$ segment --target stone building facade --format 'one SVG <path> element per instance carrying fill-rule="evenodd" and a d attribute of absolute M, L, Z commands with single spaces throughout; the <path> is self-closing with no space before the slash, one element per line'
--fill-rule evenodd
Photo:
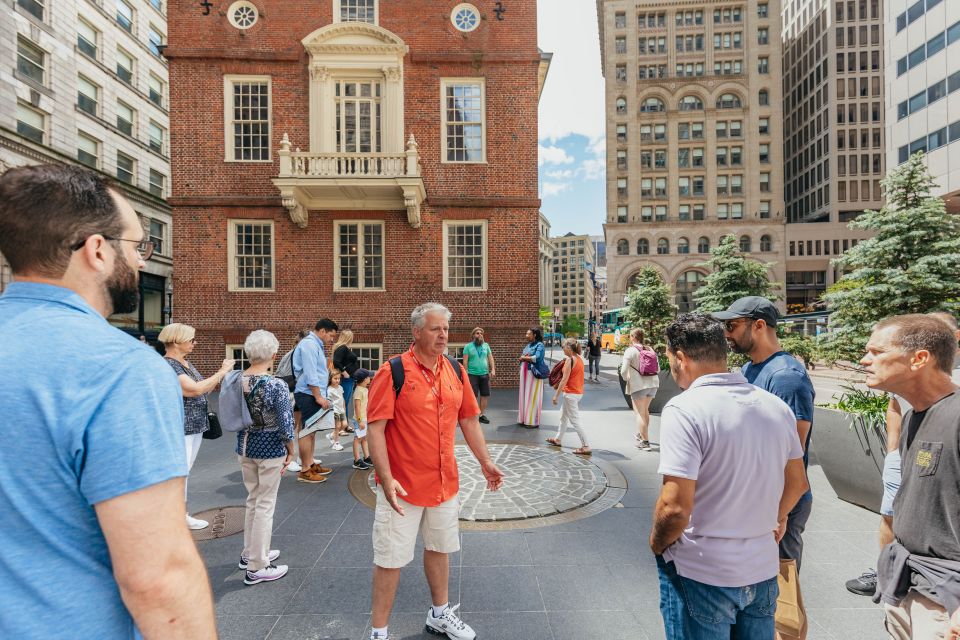
<path fill-rule="evenodd" d="M 296 331 L 327 315 L 352 331 L 364 366 L 373 367 L 410 346 L 409 313 L 415 305 L 433 299 L 452 309 L 450 349 L 457 352 L 476 325 L 484 326 L 500 363 L 516 359 L 525 328 L 537 322 L 538 284 L 537 104 L 547 62 L 536 46 L 535 3 L 511 3 L 500 13 L 492 5 L 433 1 L 336 0 L 314 3 L 268 3 L 243 1 L 217 3 L 208 15 L 194 5 L 182 5 L 169 15 L 173 177 L 177 274 L 174 302 L 175 319 L 198 327 L 197 361 L 204 372 L 226 356 L 242 356 L 241 342 L 252 329 L 270 329 L 288 349 Z M 498 384 L 516 383 L 514 367 L 503 367 Z"/>
<path fill-rule="evenodd" d="M 586 328 L 598 320 L 596 302 L 595 259 L 594 246 L 590 236 L 568 233 L 563 236 L 552 238 L 553 249 L 552 270 L 553 303 L 552 308 L 559 311 L 556 320 L 558 324 L 570 316 L 579 316 L 583 321 Z"/>
<path fill-rule="evenodd" d="M 168 318 L 172 271 L 171 216 L 167 202 L 170 175 L 167 97 L 167 66 L 162 54 L 166 36 L 166 8 L 163 0 L 96 2 L 89 0 L 15 0 L 0 7 L 0 58 L 4 61 L 0 75 L 0 172 L 11 167 L 51 163 L 83 164 L 111 176 L 142 219 L 147 234 L 157 243 L 157 250 L 141 274 L 141 306 L 133 314 L 111 317 L 111 322 L 129 332 L 153 338 Z M 10 280 L 9 266 L 0 257 L 0 292 Z"/>
<path fill-rule="evenodd" d="M 554 246 L 550 236 L 550 222 L 541 212 L 539 218 L 539 305 L 544 308 L 552 309 L 553 299 L 553 285 L 552 266 Z"/>

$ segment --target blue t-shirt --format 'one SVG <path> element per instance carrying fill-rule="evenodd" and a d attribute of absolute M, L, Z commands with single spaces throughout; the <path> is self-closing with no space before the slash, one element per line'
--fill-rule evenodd
<path fill-rule="evenodd" d="M 811 425 L 804 444 L 804 466 L 808 466 L 809 454 L 809 445 L 813 428 L 815 390 L 803 364 L 793 356 L 783 351 L 778 351 L 764 361 L 756 364 L 749 362 L 743 367 L 742 372 L 747 381 L 781 398 L 791 409 L 797 420 L 809 421 Z M 812 491 L 808 490 L 801 500 L 812 499 Z"/>
<path fill-rule="evenodd" d="M 3 444 L 0 449 L 0 572 L 7 577 L 0 600 L 0 637 L 27 640 L 56 637 L 125 639 L 142 637 L 120 597 L 106 543 L 93 505 L 188 473 L 184 453 L 182 396 L 175 373 L 153 349 L 113 327 L 74 291 L 52 285 L 14 282 L 0 298 L 0 414 L 3 418 Z"/>

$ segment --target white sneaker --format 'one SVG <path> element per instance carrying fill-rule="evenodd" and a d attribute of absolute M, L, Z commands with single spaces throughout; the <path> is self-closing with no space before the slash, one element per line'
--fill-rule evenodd
<path fill-rule="evenodd" d="M 278 558 L 280 554 L 279 550 L 274 549 L 268 551 L 268 562 L 272 563 Z M 241 555 L 240 560 L 238 567 L 241 569 L 247 569 L 249 559 Z"/>
<path fill-rule="evenodd" d="M 296 461 L 292 461 L 287 467 L 288 471 L 296 473 L 302 471 L 301 465 Z"/>
<path fill-rule="evenodd" d="M 275 565 L 271 564 L 255 572 L 246 571 L 244 582 L 247 585 L 253 585 L 261 582 L 278 580 L 286 575 L 288 571 L 288 565 Z"/>
<path fill-rule="evenodd" d="M 313 463 L 319 465 L 323 462 L 322 461 L 320 458 L 316 458 L 316 456 L 313 460 Z"/>
<path fill-rule="evenodd" d="M 451 640 L 474 640 L 477 634 L 457 616 L 455 612 L 460 605 L 458 605 L 447 608 L 442 615 L 434 618 L 432 606 L 428 611 L 425 626 L 425 630 L 432 635 L 445 635 Z"/>
<path fill-rule="evenodd" d="M 209 522 L 191 517 L 189 514 L 186 514 L 186 522 L 189 529 L 194 530 L 200 530 L 204 529 L 209 526 Z"/>
<path fill-rule="evenodd" d="M 331 440 L 332 440 L 333 434 L 334 433 L 330 432 L 325 435 L 326 439 Z"/>
<path fill-rule="evenodd" d="M 344 449 L 343 445 L 338 442 L 333 442 L 331 446 L 332 450 L 337 451 L 341 451 Z"/>

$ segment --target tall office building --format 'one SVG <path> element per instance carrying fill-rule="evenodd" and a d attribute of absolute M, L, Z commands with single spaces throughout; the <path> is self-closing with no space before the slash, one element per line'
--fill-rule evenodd
<path fill-rule="evenodd" d="M 913 152 L 926 151 L 928 167 L 938 186 L 934 194 L 944 197 L 949 211 L 960 214 L 960 91 L 960 2 L 949 0 L 886 0 L 886 115 L 888 124 L 886 156 L 889 167 L 904 163 Z"/>
<path fill-rule="evenodd" d="M 693 296 L 708 271 L 700 265 L 723 236 L 734 234 L 745 252 L 759 261 L 774 263 L 770 276 L 781 283 L 785 280 L 781 83 L 780 0 L 711 1 L 693 2 L 598 0 L 602 66 L 606 81 L 607 167 L 608 188 L 606 225 L 608 306 L 618 307 L 640 268 L 652 264 L 673 288 L 681 311 L 695 307 Z"/>
<path fill-rule="evenodd" d="M 156 251 L 140 274 L 141 304 L 135 312 L 109 318 L 111 322 L 129 332 L 153 337 L 169 318 L 172 266 L 170 240 L 171 214 L 167 204 L 169 169 L 167 93 L 167 63 L 162 57 L 166 28 L 165 1 L 155 0 L 134 3 L 127 0 L 64 0 L 52 3 L 42 0 L 15 0 L 0 7 L 0 54 L 5 72 L 0 74 L 0 173 L 10 167 L 53 163 L 82 164 L 110 175 L 137 212 L 150 239 L 156 243 Z M 0 292 L 10 280 L 9 267 L 0 256 Z"/>
<path fill-rule="evenodd" d="M 558 310 L 557 323 L 570 316 L 580 316 L 583 320 L 588 328 L 591 321 L 598 321 L 596 305 L 594 264 L 595 260 L 594 247 L 590 236 L 568 233 L 564 236 L 552 238 L 553 250 L 552 270 L 553 284 L 553 309 Z"/>
<path fill-rule="evenodd" d="M 848 223 L 866 209 L 877 209 L 883 205 L 880 182 L 885 172 L 883 99 L 883 21 L 880 0 L 787 0 L 782 11 L 783 70 L 784 156 L 787 252 L 786 286 L 788 311 L 796 312 L 818 309 L 821 295 L 840 275 L 829 261 L 869 234 L 848 229 Z"/>

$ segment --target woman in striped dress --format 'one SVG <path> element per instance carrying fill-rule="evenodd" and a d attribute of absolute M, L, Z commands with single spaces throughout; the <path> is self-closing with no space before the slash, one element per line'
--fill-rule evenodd
<path fill-rule="evenodd" d="M 518 423 L 528 428 L 538 428 L 540 423 L 542 405 L 543 379 L 536 378 L 533 374 L 534 367 L 543 367 L 545 352 L 541 329 L 537 327 L 529 329 L 526 333 L 527 344 L 520 359 L 519 415 Z"/>

